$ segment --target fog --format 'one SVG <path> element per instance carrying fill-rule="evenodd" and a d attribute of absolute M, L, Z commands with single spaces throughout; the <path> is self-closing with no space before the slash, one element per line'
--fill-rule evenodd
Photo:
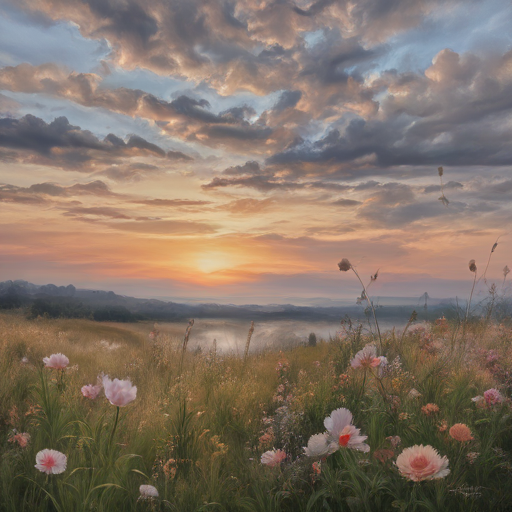
<path fill-rule="evenodd" d="M 290 348 L 297 345 L 306 344 L 310 333 L 315 333 L 318 341 L 322 339 L 329 341 L 330 337 L 334 337 L 341 328 L 340 322 L 312 322 L 292 320 L 256 321 L 254 331 L 251 339 L 250 352 L 255 352 L 267 349 L 273 349 Z M 250 325 L 248 321 L 225 319 L 197 319 L 190 333 L 188 348 L 193 351 L 199 347 L 203 350 L 208 350 L 212 348 L 215 339 L 218 351 L 226 353 L 230 352 L 243 355 Z M 187 322 L 181 323 L 159 323 L 154 325 L 161 333 L 182 338 L 187 326 Z M 380 330 L 384 331 L 392 329 L 394 325 L 390 322 L 379 322 Z M 406 322 L 395 324 L 396 329 L 402 329 Z M 363 323 L 363 332 L 369 332 L 369 325 Z"/>

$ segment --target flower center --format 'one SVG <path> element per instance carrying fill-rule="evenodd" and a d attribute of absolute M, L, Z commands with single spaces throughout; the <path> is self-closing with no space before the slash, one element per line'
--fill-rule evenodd
<path fill-rule="evenodd" d="M 55 461 L 53 457 L 51 456 L 47 456 L 42 465 L 48 468 L 51 468 L 55 466 Z"/>
<path fill-rule="evenodd" d="M 412 460 L 410 464 L 411 468 L 416 471 L 424 470 L 428 465 L 428 460 L 424 455 L 420 455 Z"/>
<path fill-rule="evenodd" d="M 339 443 L 341 446 L 345 446 L 347 445 L 349 441 L 351 436 L 350 434 L 344 434 L 346 435 L 341 434 L 339 438 Z"/>

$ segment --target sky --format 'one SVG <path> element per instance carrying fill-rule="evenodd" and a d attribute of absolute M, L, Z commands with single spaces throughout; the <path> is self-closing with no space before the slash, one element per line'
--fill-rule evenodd
<path fill-rule="evenodd" d="M 371 293 L 382 296 L 468 297 L 473 281 L 467 262 L 475 258 L 479 276 L 483 276 L 493 244 L 497 241 L 485 278 L 505 292 L 503 267 L 512 265 L 512 8 L 509 0 L 353 0 L 0 0 L 0 278 L 108 290 L 125 295 L 240 303 L 302 303 L 312 298 L 356 300 L 361 288 L 353 272 L 339 272 L 337 262 L 347 257 L 365 281 L 379 271 Z M 488 292 L 482 281 L 478 292 L 482 297 Z"/>

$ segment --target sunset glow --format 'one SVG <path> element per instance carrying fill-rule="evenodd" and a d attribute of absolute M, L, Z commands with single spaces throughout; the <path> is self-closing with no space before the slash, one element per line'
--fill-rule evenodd
<path fill-rule="evenodd" d="M 339 259 L 347 256 L 366 278 L 381 269 L 371 293 L 383 296 L 466 296 L 472 283 L 466 263 L 472 258 L 483 271 L 495 240 L 500 239 L 486 275 L 500 284 L 504 266 L 512 264 L 512 169 L 511 128 L 512 96 L 511 5 L 504 1 L 475 2 L 397 1 L 389 10 L 373 8 L 374 2 L 305 1 L 281 2 L 242 0 L 234 2 L 167 1 L 99 2 L 76 0 L 5 0 L 0 6 L 0 280 L 23 279 L 31 282 L 103 289 L 143 297 L 217 297 L 222 300 L 271 302 L 286 298 L 355 298 L 360 292 L 358 282 L 336 270 Z"/>

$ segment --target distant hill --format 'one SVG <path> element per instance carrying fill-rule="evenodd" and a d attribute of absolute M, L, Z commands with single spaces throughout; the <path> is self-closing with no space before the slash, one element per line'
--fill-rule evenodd
<path fill-rule="evenodd" d="M 279 305 L 223 305 L 214 303 L 194 304 L 184 304 L 153 299 L 143 299 L 119 295 L 111 291 L 79 289 L 72 285 L 64 286 L 48 285 L 37 285 L 21 280 L 0 282 L 0 309 L 25 308 L 30 317 L 45 316 L 52 318 L 66 317 L 71 318 L 89 318 L 100 321 L 113 321 L 130 322 L 142 320 L 175 321 L 182 321 L 189 318 L 215 318 L 257 320 L 301 320 L 314 321 L 340 319 L 345 316 L 355 319 L 364 317 L 365 313 L 364 305 L 338 306 L 296 306 L 291 304 Z M 374 298 L 374 303 L 378 310 L 379 317 L 391 320 L 406 320 L 416 308 L 420 318 L 432 317 L 436 318 L 441 314 L 449 315 L 452 308 L 450 299 L 429 299 L 429 307 L 425 311 L 423 298 L 385 298 Z"/>

